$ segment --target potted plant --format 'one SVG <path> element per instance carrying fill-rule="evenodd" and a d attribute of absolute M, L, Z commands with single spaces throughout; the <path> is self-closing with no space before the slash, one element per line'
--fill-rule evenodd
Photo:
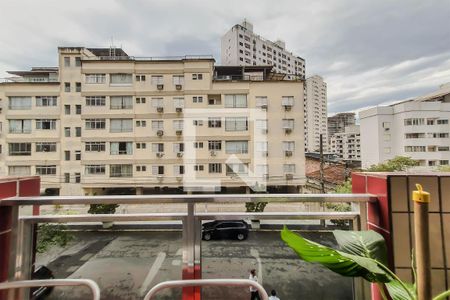
<path fill-rule="evenodd" d="M 93 214 L 114 214 L 116 210 L 117 207 L 119 207 L 119 204 L 91 204 L 88 213 Z M 109 222 L 103 222 L 103 228 L 110 228 L 114 225 L 112 221 Z"/>

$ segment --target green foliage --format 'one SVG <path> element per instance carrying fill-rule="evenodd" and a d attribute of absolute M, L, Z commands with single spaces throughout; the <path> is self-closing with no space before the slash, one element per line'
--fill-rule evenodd
<path fill-rule="evenodd" d="M 119 205 L 117 204 L 91 204 L 89 209 L 88 212 L 88 213 L 95 214 L 114 214 L 115 212 L 117 207 L 119 207 Z"/>
<path fill-rule="evenodd" d="M 37 234 L 37 238 L 36 251 L 40 253 L 44 252 L 51 246 L 56 245 L 62 247 L 66 246 L 68 242 L 73 239 L 73 235 L 67 232 L 67 226 L 59 224 L 51 224 L 43 223 L 38 226 Z"/>
<path fill-rule="evenodd" d="M 347 212 L 351 211 L 351 205 L 347 203 L 326 203 L 326 208 L 337 212 Z M 350 221 L 348 220 L 339 220 L 331 219 L 330 222 L 340 227 L 344 227 L 349 226 Z"/>
<path fill-rule="evenodd" d="M 443 165 L 439 166 L 437 170 L 440 172 L 450 172 L 450 165 Z"/>
<path fill-rule="evenodd" d="M 347 194 L 352 193 L 352 184 L 351 180 L 347 180 L 342 184 L 336 187 L 334 193 L 339 194 Z"/>
<path fill-rule="evenodd" d="M 419 162 L 408 157 L 400 156 L 396 156 L 396 157 L 383 163 L 381 163 L 377 165 L 373 165 L 366 170 L 366 171 L 371 172 L 385 172 L 404 171 L 411 167 L 418 166 Z"/>
<path fill-rule="evenodd" d="M 373 231 L 333 231 L 334 235 L 341 250 L 336 250 L 305 239 L 299 235 L 290 231 L 285 227 L 281 233 L 281 237 L 285 243 L 295 251 L 301 259 L 310 262 L 316 262 L 321 264 L 333 271 L 344 276 L 357 277 L 362 277 L 371 282 L 378 283 L 383 298 L 387 299 L 383 291 L 383 284 L 386 288 L 392 300 L 417 300 L 417 293 L 415 284 L 406 283 L 402 281 L 386 266 L 387 262 L 387 251 L 385 242 L 382 236 Z M 433 300 L 443 300 L 450 295 L 450 290 L 433 297 Z"/>
<path fill-rule="evenodd" d="M 267 204 L 267 202 L 246 202 L 245 204 L 246 208 L 246 212 L 263 212 Z"/>

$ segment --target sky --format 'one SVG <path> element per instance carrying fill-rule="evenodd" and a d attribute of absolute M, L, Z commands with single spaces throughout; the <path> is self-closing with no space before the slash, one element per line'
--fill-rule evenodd
<path fill-rule="evenodd" d="M 347 111 L 357 111 L 367 107 L 410 98 L 434 91 L 442 84 L 450 81 L 450 0 L 382 0 L 372 1 L 350 0 L 288 0 L 229 0 L 225 1 L 209 0 L 190 0 L 186 1 L 170 0 L 88 0 L 67 1 L 59 0 L 1 0 L 0 5 L 0 77 L 7 77 L 6 71 L 28 69 L 32 66 L 56 66 L 57 46 L 110 47 L 112 38 L 116 46 L 121 46 L 131 56 L 164 56 L 196 54 L 212 54 L 220 65 L 220 38 L 225 32 L 245 18 L 254 25 L 254 32 L 270 40 L 283 39 L 286 43 L 286 48 L 305 59 L 307 76 L 320 74 L 328 84 L 328 114 Z"/>

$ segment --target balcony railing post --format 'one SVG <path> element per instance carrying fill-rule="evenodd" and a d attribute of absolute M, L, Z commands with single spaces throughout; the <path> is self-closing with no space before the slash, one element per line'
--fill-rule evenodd
<path fill-rule="evenodd" d="M 34 223 L 25 221 L 21 219 L 18 223 L 18 227 L 17 238 L 16 243 L 17 255 L 15 259 L 16 263 L 15 264 L 15 280 L 30 280 L 31 278 L 33 264 L 34 228 Z M 20 294 L 22 299 L 29 299 L 29 289 L 27 288 L 21 291 Z"/>

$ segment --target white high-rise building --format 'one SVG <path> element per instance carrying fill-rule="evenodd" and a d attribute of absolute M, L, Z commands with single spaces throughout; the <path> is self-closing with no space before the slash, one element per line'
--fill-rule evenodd
<path fill-rule="evenodd" d="M 327 85 L 321 76 L 315 75 L 306 79 L 306 100 L 304 104 L 305 108 L 305 152 L 318 152 L 320 149 L 320 135 L 322 134 L 324 152 L 328 151 L 327 122 Z"/>
<path fill-rule="evenodd" d="M 337 132 L 330 136 L 330 152 L 336 155 L 340 159 L 345 160 L 358 161 L 361 159 L 360 150 L 360 127 L 361 126 L 357 125 L 346 126 L 344 132 Z"/>
<path fill-rule="evenodd" d="M 393 158 L 397 156 L 407 156 L 419 161 L 421 166 L 429 166 L 448 165 L 450 158 L 450 139 L 449 135 L 450 129 L 449 121 L 450 117 L 450 83 L 441 86 L 439 90 L 430 94 L 387 106 L 378 106 L 360 112 L 361 142 L 361 151 L 362 167 L 366 168 Z"/>
<path fill-rule="evenodd" d="M 287 74 L 287 79 L 301 79 L 305 78 L 305 60 L 301 57 L 293 54 L 285 48 L 285 42 L 278 40 L 273 42 L 258 35 L 253 32 L 253 25 L 245 20 L 240 24 L 236 24 L 226 33 L 221 37 L 221 64 L 227 66 L 245 66 L 268 65 L 273 66 L 273 71 L 280 73 Z"/>

